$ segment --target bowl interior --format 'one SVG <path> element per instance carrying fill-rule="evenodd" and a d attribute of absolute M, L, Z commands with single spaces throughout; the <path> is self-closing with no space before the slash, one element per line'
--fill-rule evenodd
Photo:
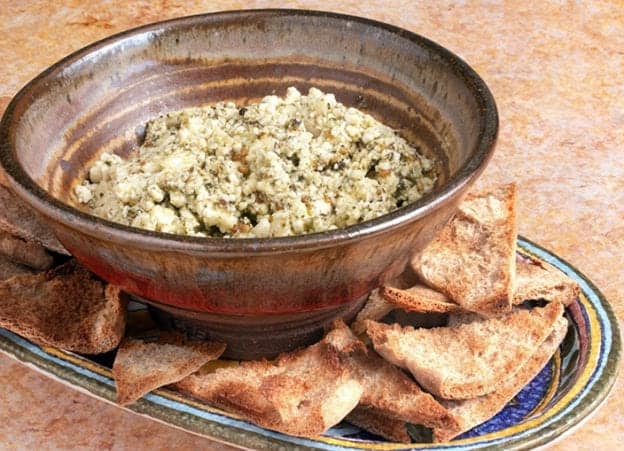
<path fill-rule="evenodd" d="M 386 124 L 400 131 L 403 136 L 439 162 L 438 189 L 471 164 L 475 165 L 475 154 L 488 152 L 496 135 L 490 130 L 497 117 L 486 87 L 465 64 L 428 40 L 392 27 L 362 19 L 323 13 L 296 11 L 252 11 L 191 17 L 145 27 L 102 41 L 54 66 L 28 87 L 29 95 L 18 96 L 10 113 L 14 122 L 9 134 L 18 168 L 51 196 L 67 204 L 73 204 L 72 187 L 85 173 L 87 167 L 105 150 L 124 156 L 136 149 L 142 138 L 146 121 L 164 112 L 226 100 L 247 103 L 272 93 L 283 95 L 289 86 L 296 86 L 303 92 L 312 86 L 334 93 L 339 101 L 368 112 Z"/>

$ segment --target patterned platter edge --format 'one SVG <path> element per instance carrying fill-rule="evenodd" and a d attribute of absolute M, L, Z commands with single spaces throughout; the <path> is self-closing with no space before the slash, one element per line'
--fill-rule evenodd
<path fill-rule="evenodd" d="M 330 450 L 363 449 L 395 450 L 416 449 L 455 451 L 470 449 L 526 449 L 546 444 L 570 429 L 594 411 L 607 396 L 616 379 L 621 355 L 621 340 L 617 320 L 609 304 L 593 283 L 568 263 L 525 238 L 518 237 L 519 253 L 532 256 L 550 263 L 578 282 L 582 290 L 581 302 L 583 314 L 589 325 L 588 343 L 589 347 L 586 363 L 575 383 L 547 410 L 540 415 L 502 430 L 477 437 L 458 440 L 448 444 L 400 444 L 376 442 L 365 442 L 338 437 L 322 436 L 312 439 L 293 437 L 257 427 L 237 418 L 164 389 L 155 390 L 128 408 L 134 412 L 197 434 L 242 447 L 272 449 L 308 449 L 312 448 Z M 40 347 L 4 329 L 0 329 L 0 350 L 12 357 L 83 392 L 113 403 L 116 395 L 110 369 L 81 356 L 47 347 Z"/>

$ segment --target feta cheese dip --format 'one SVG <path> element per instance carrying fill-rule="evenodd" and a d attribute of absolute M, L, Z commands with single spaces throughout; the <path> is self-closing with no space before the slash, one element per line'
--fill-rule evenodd
<path fill-rule="evenodd" d="M 126 159 L 106 152 L 91 166 L 85 179 L 73 189 L 78 204 L 96 216 L 130 226 L 167 233 L 209 237 L 277 237 L 325 231 L 344 227 L 375 218 L 419 199 L 434 186 L 436 175 L 433 162 L 421 154 L 393 130 L 367 114 L 336 101 L 335 96 L 312 87 L 306 96 L 291 86 L 283 99 L 274 95 L 265 96 L 260 102 L 240 107 L 229 101 L 167 113 L 147 123 L 144 143 Z"/>

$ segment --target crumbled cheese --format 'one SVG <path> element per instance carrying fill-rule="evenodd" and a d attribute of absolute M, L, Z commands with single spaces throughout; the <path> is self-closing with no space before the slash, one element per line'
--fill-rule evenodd
<path fill-rule="evenodd" d="M 75 190 L 78 200 L 82 203 L 86 203 L 90 202 L 92 198 L 92 194 L 91 191 L 88 186 L 82 185 L 78 185 Z"/>
<path fill-rule="evenodd" d="M 75 188 L 76 200 L 100 217 L 128 225 L 162 232 L 201 236 L 247 237 L 271 237 L 310 233 L 340 228 L 377 217 L 418 199 L 433 187 L 435 180 L 434 163 L 420 154 L 393 130 L 367 114 L 337 102 L 334 96 L 313 88 L 305 96 L 292 86 L 283 98 L 271 95 L 254 104 L 239 107 L 228 101 L 201 108 L 192 108 L 160 116 L 147 124 L 145 142 L 127 161 L 105 152 L 88 171 L 88 178 Z"/>

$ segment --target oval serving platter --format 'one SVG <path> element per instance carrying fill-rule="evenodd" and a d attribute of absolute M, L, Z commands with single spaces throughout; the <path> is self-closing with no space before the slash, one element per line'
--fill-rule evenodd
<path fill-rule="evenodd" d="M 258 427 L 238 418 L 167 389 L 159 389 L 150 393 L 128 408 L 133 411 L 170 425 L 222 442 L 247 448 L 282 449 L 286 448 L 299 449 L 311 448 L 329 450 L 364 449 L 389 450 L 422 449 L 428 450 L 503 449 L 526 449 L 546 444 L 578 424 L 598 407 L 607 396 L 616 379 L 621 351 L 620 335 L 616 318 L 608 303 L 596 287 L 583 275 L 560 258 L 524 238 L 518 238 L 518 250 L 520 254 L 548 262 L 578 282 L 581 288 L 581 296 L 565 311 L 570 323 L 568 332 L 558 351 L 542 371 L 496 416 L 447 444 L 414 443 L 409 445 L 389 442 L 365 432 L 344 422 L 331 429 L 324 435 L 312 438 L 293 437 Z M 47 347 L 40 347 L 0 327 L 0 350 L 48 376 L 52 377 L 71 387 L 114 404 L 115 390 L 110 368 L 114 357 L 114 353 L 97 356 L 83 356 Z M 131 305 L 129 315 L 137 317 L 146 314 L 145 306 Z"/>

